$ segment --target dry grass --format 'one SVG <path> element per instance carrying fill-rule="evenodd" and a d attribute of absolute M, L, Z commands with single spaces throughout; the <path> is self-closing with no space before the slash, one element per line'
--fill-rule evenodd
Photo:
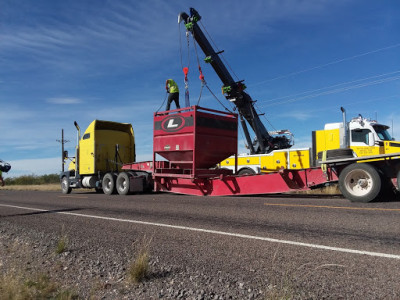
<path fill-rule="evenodd" d="M 272 258 L 271 264 L 271 268 L 276 275 L 271 277 L 269 284 L 265 293 L 265 299 L 272 300 L 287 300 L 295 298 L 297 294 L 296 290 L 294 285 L 295 275 L 292 268 L 284 270 L 281 269 L 281 265 L 278 261 L 279 252 L 279 248 L 277 248 Z"/>
<path fill-rule="evenodd" d="M 315 195 L 341 195 L 341 193 L 337 184 L 333 184 L 335 185 L 331 185 L 324 187 L 311 190 L 301 191 L 296 191 L 290 193 L 296 194 Z"/>
<path fill-rule="evenodd" d="M 57 282 L 52 279 L 50 270 L 44 270 L 32 260 L 32 253 L 31 245 L 16 239 L 13 241 L 1 241 L 5 247 L 1 248 L 0 252 L 6 259 L 0 265 L 0 300 L 7 299 L 7 300 L 44 299 L 53 299 L 62 300 L 79 299 L 76 293 L 70 290 L 64 288 Z"/>
<path fill-rule="evenodd" d="M 68 242 L 68 238 L 66 233 L 65 232 L 65 228 L 63 224 L 61 231 L 61 233 L 59 239 L 57 243 L 56 250 L 55 249 L 56 254 L 60 254 L 66 251 Z"/>
<path fill-rule="evenodd" d="M 41 274 L 28 277 L 14 271 L 15 272 L 7 272 L 0 277 L 0 299 L 16 300 L 35 299 L 48 299 L 67 300 L 78 299 L 78 296 L 72 291 L 61 289 L 59 285 L 50 279 L 47 275 Z"/>
<path fill-rule="evenodd" d="M 3 187 L 0 187 L 0 191 L 3 190 L 7 190 L 26 191 L 61 191 L 61 189 L 60 184 L 56 183 L 58 184 L 53 184 L 33 185 L 7 185 Z"/>
<path fill-rule="evenodd" d="M 131 282 L 138 283 L 142 282 L 149 274 L 149 261 L 150 257 L 149 250 L 152 238 L 148 238 L 144 237 L 143 239 L 138 241 L 133 244 L 136 254 L 134 259 L 128 268 L 128 278 Z"/>

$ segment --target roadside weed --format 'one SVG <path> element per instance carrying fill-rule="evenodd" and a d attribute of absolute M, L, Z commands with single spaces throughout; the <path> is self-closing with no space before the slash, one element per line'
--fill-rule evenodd
<path fill-rule="evenodd" d="M 128 279 L 133 282 L 138 283 L 142 282 L 148 275 L 149 271 L 149 263 L 150 255 L 149 250 L 152 238 L 148 238 L 144 237 L 143 239 L 138 241 L 133 244 L 136 254 L 134 260 L 130 264 L 128 268 Z"/>
<path fill-rule="evenodd" d="M 57 245 L 55 250 L 56 254 L 60 254 L 66 251 L 67 246 L 68 242 L 68 238 L 65 232 L 65 229 L 63 224 L 61 231 L 61 234 L 58 240 Z"/>

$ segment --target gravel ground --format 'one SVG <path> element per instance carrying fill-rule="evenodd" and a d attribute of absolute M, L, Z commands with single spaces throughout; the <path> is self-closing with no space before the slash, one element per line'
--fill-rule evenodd
<path fill-rule="evenodd" d="M 0 275 L 9 280 L 16 274 L 22 277 L 24 282 L 37 278 L 41 275 L 45 275 L 61 290 L 70 291 L 73 299 L 272 299 L 280 299 L 294 296 L 292 289 L 284 286 L 276 290 L 275 287 L 265 282 L 266 290 L 261 290 L 253 287 L 246 280 L 218 272 L 213 277 L 203 270 L 196 270 L 180 265 L 171 265 L 163 264 L 157 256 L 150 256 L 150 271 L 147 277 L 140 283 L 135 283 L 129 280 L 128 269 L 134 256 L 135 247 L 120 249 L 106 249 L 99 246 L 97 247 L 87 241 L 68 238 L 66 249 L 61 255 L 56 253 L 57 244 L 63 235 L 53 235 L 33 230 L 27 230 L 3 221 L 0 230 Z M 12 274 L 11 278 L 6 276 Z"/>
<path fill-rule="evenodd" d="M 398 211 L 349 210 L 344 212 L 335 210 L 313 210 L 277 208 L 264 208 L 267 199 L 205 199 L 167 195 L 158 196 L 146 195 L 134 199 L 108 197 L 89 194 L 77 195 L 73 198 L 56 197 L 51 193 L 26 193 L 8 194 L 4 192 L 3 205 L 0 209 L 0 299 L 24 299 L 28 297 L 8 298 L 3 295 L 5 285 L 14 278 L 21 278 L 21 284 L 34 281 L 41 275 L 46 275 L 59 291 L 70 291 L 70 297 L 57 299 L 375 299 L 400 299 L 400 260 L 313 249 L 199 232 L 158 227 L 58 214 L 80 210 L 88 215 L 114 217 L 202 228 L 310 242 L 325 245 L 398 254 Z M 129 270 L 144 237 L 151 237 L 149 274 L 140 284 L 129 280 Z M 65 251 L 60 254 L 56 254 L 57 244 L 64 235 L 68 240 Z M 7 207 L 9 204 L 24 207 L 53 208 L 46 212 Z M 389 209 L 398 209 L 398 203 L 387 203 L 382 208 Z M 343 200 L 331 200 L 330 206 L 343 206 Z"/>

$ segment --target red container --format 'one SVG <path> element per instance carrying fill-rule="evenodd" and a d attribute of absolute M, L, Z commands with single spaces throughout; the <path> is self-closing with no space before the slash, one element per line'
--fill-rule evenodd
<path fill-rule="evenodd" d="M 196 169 L 206 169 L 211 168 L 229 156 L 237 154 L 237 126 L 238 122 L 236 114 L 228 113 L 204 108 L 196 106 L 165 112 L 154 113 L 154 131 L 153 150 L 154 160 L 158 154 L 170 163 L 170 169 L 176 169 L 187 170 L 188 174 L 194 174 Z"/>

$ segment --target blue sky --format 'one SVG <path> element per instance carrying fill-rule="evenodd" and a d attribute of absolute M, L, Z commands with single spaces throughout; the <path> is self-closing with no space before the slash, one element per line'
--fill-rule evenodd
<path fill-rule="evenodd" d="M 189 66 L 189 86 L 192 105 L 197 102 L 200 92 L 195 51 L 191 39 L 189 61 L 183 25 L 178 26 L 177 17 L 180 12 L 195 6 L 202 17 L 202 23 L 219 48 L 225 50 L 224 57 L 239 79 L 244 79 L 250 94 L 266 117 L 265 124 L 268 129 L 289 129 L 295 134 L 296 147 L 308 147 L 311 143 L 311 131 L 323 128 L 324 123 L 341 121 L 340 106 L 345 106 L 349 116 L 361 115 L 378 119 L 381 123 L 394 124 L 394 136 L 400 138 L 399 104 L 400 94 L 400 3 L 395 1 L 345 0 L 307 0 L 202 1 L 154 0 L 145 1 L 45 0 L 5 0 L 0 4 L 0 158 L 12 164 L 12 169 L 6 176 L 57 173 L 61 170 L 59 138 L 64 127 L 67 149 L 72 154 L 76 141 L 75 119 L 83 130 L 95 119 L 132 123 L 135 133 L 138 160 L 151 159 L 152 145 L 152 117 L 165 98 L 164 80 L 173 77 L 184 91 L 180 51 L 180 32 L 182 41 L 183 64 Z M 221 83 L 209 65 L 201 65 L 209 86 L 225 105 L 229 105 L 220 92 Z M 200 100 L 200 106 L 224 109 L 205 89 Z M 238 148 L 243 149 L 243 141 Z"/>

